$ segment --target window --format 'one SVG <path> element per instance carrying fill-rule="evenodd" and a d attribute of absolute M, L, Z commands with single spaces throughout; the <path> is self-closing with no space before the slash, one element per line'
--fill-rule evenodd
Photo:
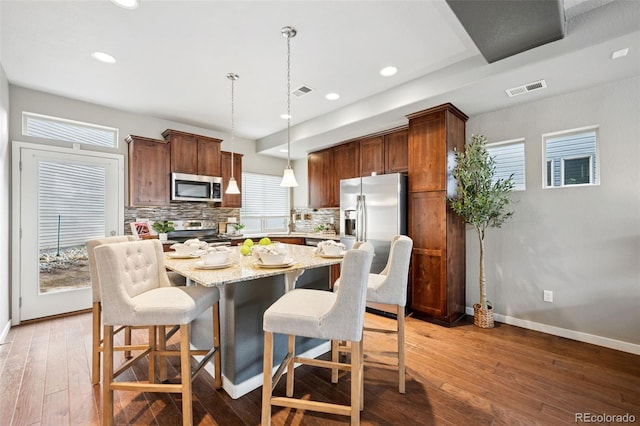
<path fill-rule="evenodd" d="M 117 148 L 118 134 L 118 129 L 94 124 L 75 121 L 27 112 L 23 112 L 23 135 L 62 141 L 73 142 L 105 147 Z"/>
<path fill-rule="evenodd" d="M 284 232 L 288 231 L 288 220 L 290 212 L 290 188 L 280 187 L 281 176 L 277 176 L 242 172 L 242 207 L 240 211 L 241 221 L 245 226 L 243 233 Z"/>
<path fill-rule="evenodd" d="M 525 165 L 524 139 L 512 140 L 488 144 L 486 146 L 487 151 L 494 160 L 495 168 L 494 181 L 499 179 L 506 180 L 512 175 L 515 185 L 514 190 L 526 190 Z"/>
<path fill-rule="evenodd" d="M 586 128 L 548 134 L 543 135 L 543 152 L 545 156 L 546 166 L 543 180 L 546 187 L 559 187 L 575 185 L 590 185 L 599 184 L 597 137 L 598 133 L 597 127 Z"/>

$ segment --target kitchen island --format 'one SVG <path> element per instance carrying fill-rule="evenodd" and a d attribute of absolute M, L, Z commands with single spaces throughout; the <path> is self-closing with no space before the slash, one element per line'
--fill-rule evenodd
<path fill-rule="evenodd" d="M 313 247 L 294 245 L 287 245 L 290 256 L 296 263 L 286 268 L 264 268 L 259 266 L 251 256 L 240 256 L 239 247 L 232 247 L 231 266 L 219 269 L 197 269 L 196 264 L 198 258 L 179 259 L 166 255 L 165 266 L 189 279 L 194 285 L 215 286 L 220 288 L 221 345 L 223 389 L 233 398 L 237 398 L 261 386 L 262 380 L 263 340 L 262 319 L 264 311 L 287 291 L 295 287 L 322 289 L 329 291 L 331 284 L 338 277 L 331 277 L 330 266 L 341 262 L 342 258 L 326 258 L 315 255 Z M 211 343 L 211 309 L 193 322 L 191 343 L 195 348 L 210 347 Z M 315 357 L 330 350 L 329 341 L 303 338 L 298 338 L 296 343 L 298 351 L 308 357 Z M 276 336 L 274 343 L 274 360 L 280 361 L 287 352 L 286 336 Z"/>

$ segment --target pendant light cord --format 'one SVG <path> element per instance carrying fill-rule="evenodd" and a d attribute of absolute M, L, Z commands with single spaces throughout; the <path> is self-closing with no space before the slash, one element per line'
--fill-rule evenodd
<path fill-rule="evenodd" d="M 292 35 L 290 32 L 287 36 L 287 168 L 291 168 L 290 161 L 290 132 L 291 110 L 291 100 L 290 79 L 291 61 L 290 44 Z"/>

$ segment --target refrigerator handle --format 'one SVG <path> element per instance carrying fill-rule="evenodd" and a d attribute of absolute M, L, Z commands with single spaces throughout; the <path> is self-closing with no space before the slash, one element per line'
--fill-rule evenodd
<path fill-rule="evenodd" d="M 364 194 L 357 196 L 356 217 L 356 241 L 366 241 L 366 203 Z"/>
<path fill-rule="evenodd" d="M 361 209 L 362 213 L 363 223 L 361 234 L 361 241 L 367 241 L 367 215 L 366 196 L 362 195 Z"/>

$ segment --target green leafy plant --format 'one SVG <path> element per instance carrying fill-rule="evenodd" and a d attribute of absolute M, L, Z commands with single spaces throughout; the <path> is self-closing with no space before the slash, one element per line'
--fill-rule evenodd
<path fill-rule="evenodd" d="M 173 226 L 174 223 L 171 221 L 155 221 L 152 225 L 152 229 L 156 231 L 158 233 L 165 233 L 176 230 Z"/>
<path fill-rule="evenodd" d="M 245 225 L 240 223 L 239 224 L 235 224 L 234 227 L 236 231 L 240 231 L 245 228 Z"/>
<path fill-rule="evenodd" d="M 494 179 L 496 168 L 494 158 L 490 156 L 485 147 L 487 140 L 484 135 L 472 135 L 470 142 L 465 147 L 465 152 L 456 152 L 456 166 L 453 171 L 453 176 L 457 182 L 457 194 L 453 197 L 448 199 L 454 212 L 461 216 L 465 222 L 473 226 L 477 233 L 480 247 L 479 272 L 480 305 L 483 309 L 487 309 L 486 282 L 484 264 L 484 241 L 486 229 L 492 227 L 501 227 L 503 223 L 513 215 L 513 211 L 509 211 L 507 207 L 511 203 L 510 194 L 515 185 L 512 174 L 508 179 Z"/>

